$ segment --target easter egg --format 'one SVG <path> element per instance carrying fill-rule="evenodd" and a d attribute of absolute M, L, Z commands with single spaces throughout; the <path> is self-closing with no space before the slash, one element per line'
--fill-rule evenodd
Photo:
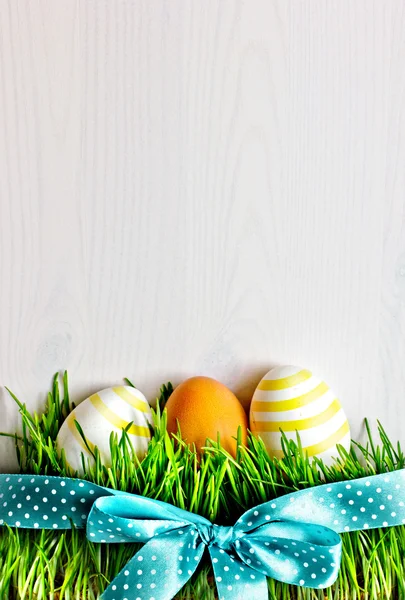
<path fill-rule="evenodd" d="M 117 433 L 119 440 L 122 435 L 122 430 L 132 423 L 127 432 L 132 445 L 138 457 L 142 458 L 146 453 L 151 436 L 149 426 L 152 422 L 150 406 L 142 393 L 137 389 L 130 386 L 120 386 L 105 389 L 91 396 L 78 405 L 67 417 L 58 433 L 56 442 L 58 450 L 64 449 L 68 464 L 72 469 L 83 473 L 82 459 L 81 454 L 83 453 L 86 465 L 88 457 L 93 462 L 92 456 L 80 434 L 76 426 L 75 421 L 81 426 L 89 447 L 93 450 L 97 446 L 103 463 L 108 466 L 111 464 L 111 458 L 109 441 L 111 432 Z"/>
<path fill-rule="evenodd" d="M 350 433 L 349 424 L 341 404 L 327 384 L 307 370 L 294 366 L 280 366 L 269 371 L 260 382 L 254 393 L 250 409 L 250 428 L 253 434 L 260 436 L 271 456 L 282 457 L 281 435 L 280 428 L 288 438 L 297 441 L 296 432 L 299 434 L 304 452 L 310 457 L 318 457 L 329 465 L 339 456 L 336 445 L 340 443 L 348 452 L 350 448 Z"/>
<path fill-rule="evenodd" d="M 177 433 L 179 423 L 182 439 L 189 444 L 195 444 L 196 449 L 200 452 L 202 447 L 206 445 L 207 438 L 216 441 L 219 433 L 221 446 L 232 455 L 236 455 L 236 438 L 239 425 L 241 429 L 241 440 L 244 445 L 247 440 L 247 417 L 242 405 L 234 394 L 223 384 L 211 378 L 200 376 L 190 378 L 179 385 L 174 391 L 166 404 L 167 414 L 167 426 L 169 433 Z"/>

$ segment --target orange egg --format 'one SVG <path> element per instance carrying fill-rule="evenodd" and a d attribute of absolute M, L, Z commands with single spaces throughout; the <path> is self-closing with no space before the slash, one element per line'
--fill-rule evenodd
<path fill-rule="evenodd" d="M 206 445 L 206 438 L 216 441 L 219 433 L 221 446 L 232 455 L 236 456 L 236 438 L 239 425 L 241 429 L 241 440 L 244 445 L 247 441 L 247 416 L 237 397 L 223 384 L 209 377 L 199 376 L 190 378 L 179 385 L 171 395 L 166 405 L 168 421 L 167 426 L 169 433 L 177 433 L 179 422 L 182 439 L 191 444 L 195 444 L 197 450 Z"/>

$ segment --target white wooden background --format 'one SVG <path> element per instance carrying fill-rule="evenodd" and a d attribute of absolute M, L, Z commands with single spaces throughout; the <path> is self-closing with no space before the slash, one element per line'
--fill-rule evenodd
<path fill-rule="evenodd" d="M 192 374 L 207 374 L 224 381 L 248 404 L 254 387 L 270 366 L 282 363 L 302 364 L 324 377 L 344 403 L 355 437 L 360 439 L 363 417 L 380 418 L 393 436 L 405 441 L 405 3 L 401 0 L 117 0 L 0 0 L 0 384 L 7 385 L 31 407 L 41 407 L 54 371 L 69 369 L 72 395 L 77 400 L 128 375 L 151 399 L 168 379 L 175 383 Z M 0 429 L 14 430 L 17 420 L 15 407 L 2 390 Z M 13 468 L 12 446 L 1 443 L 0 469 Z"/>

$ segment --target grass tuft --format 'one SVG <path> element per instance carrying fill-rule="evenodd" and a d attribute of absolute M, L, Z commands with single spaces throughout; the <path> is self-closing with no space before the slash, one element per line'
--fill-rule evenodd
<path fill-rule="evenodd" d="M 114 433 L 110 439 L 112 466 L 104 465 L 96 448 L 91 462 L 83 458 L 84 478 L 103 486 L 139 494 L 164 501 L 198 514 L 220 524 L 232 524 L 248 508 L 290 492 L 328 482 L 347 480 L 404 468 L 405 459 L 401 447 L 392 443 L 379 422 L 378 427 L 379 441 L 376 445 L 367 422 L 368 443 L 364 446 L 354 442 L 350 454 L 341 448 L 334 464 L 330 468 L 318 460 L 310 461 L 303 453 L 299 438 L 295 441 L 283 438 L 285 457 L 281 459 L 270 458 L 261 440 L 249 436 L 247 448 L 239 444 L 236 459 L 227 453 L 217 441 L 209 441 L 201 458 L 186 445 L 179 434 L 174 439 L 167 434 L 164 406 L 173 389 L 170 383 L 162 386 L 153 416 L 155 426 L 147 455 L 140 461 L 136 456 L 126 431 L 119 439 Z M 95 544 L 89 541 L 81 529 L 62 532 L 4 528 L 0 528 L 0 599 L 17 600 L 96 600 L 138 549 L 136 544 Z M 395 600 L 405 598 L 405 527 L 362 531 L 343 534 L 343 556 L 338 581 L 326 591 L 299 588 L 268 579 L 270 600 Z M 22 424 L 22 436 L 3 434 L 13 437 L 21 472 L 45 475 L 74 476 L 67 465 L 64 453 L 58 455 L 55 442 L 60 426 L 74 407 L 69 397 L 67 373 L 61 378 L 55 375 L 43 414 L 32 413 L 10 392 L 18 406 Z M 211 566 L 207 560 L 176 597 L 183 600 L 215 600 L 216 592 Z"/>

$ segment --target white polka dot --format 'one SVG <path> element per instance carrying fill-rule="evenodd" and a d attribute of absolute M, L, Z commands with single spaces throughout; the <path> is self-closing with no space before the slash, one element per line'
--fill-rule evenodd
<path fill-rule="evenodd" d="M 365 512 L 367 510 L 363 507 L 361 507 L 360 510 L 361 512 Z"/>
<path fill-rule="evenodd" d="M 387 498 L 388 500 L 392 500 L 392 495 L 388 495 Z"/>
<path fill-rule="evenodd" d="M 341 493 L 339 493 L 338 496 L 338 498 L 342 498 L 343 494 Z"/>
<path fill-rule="evenodd" d="M 381 488 L 377 488 L 376 491 L 377 493 L 381 493 Z"/>
<path fill-rule="evenodd" d="M 123 587 L 124 590 L 126 590 L 130 587 L 129 586 L 128 584 L 124 584 Z"/>
<path fill-rule="evenodd" d="M 357 491 L 357 495 L 360 496 L 362 495 L 362 491 L 358 490 L 360 491 Z"/>
<path fill-rule="evenodd" d="M 27 513 L 24 515 L 27 520 L 30 516 L 29 513 Z"/>
<path fill-rule="evenodd" d="M 17 520 L 15 524 L 16 526 L 17 527 L 18 527 L 22 524 L 18 521 Z"/>
<path fill-rule="evenodd" d="M 346 532 L 350 531 L 350 528 L 347 526 L 345 526 L 344 529 Z"/>
<path fill-rule="evenodd" d="M 347 488 L 345 489 L 351 489 L 351 485 L 349 484 L 348 483 L 345 487 Z"/>
<path fill-rule="evenodd" d="M 368 529 L 369 528 L 369 524 L 367 523 L 366 522 L 363 526 L 364 529 Z"/>
<path fill-rule="evenodd" d="M 311 576 L 312 579 L 316 579 L 316 574 L 314 573 L 312 573 Z"/>
<path fill-rule="evenodd" d="M 46 520 L 48 520 L 48 516 L 47 515 L 43 515 L 43 519 Z"/>
<path fill-rule="evenodd" d="M 143 561 L 143 556 L 139 556 L 137 557 L 138 561 Z"/>
<path fill-rule="evenodd" d="M 384 510 L 385 508 L 385 506 L 384 505 L 380 505 L 379 509 L 380 507 L 380 510 Z"/>
<path fill-rule="evenodd" d="M 375 520 L 377 517 L 377 515 L 373 514 L 372 516 L 372 520 L 373 518 Z"/>
<path fill-rule="evenodd" d="M 254 516 L 258 516 L 259 513 L 256 509 L 254 512 Z"/>
<path fill-rule="evenodd" d="M 299 582 L 299 583 L 302 587 L 305 583 L 305 581 L 301 579 Z"/>
<path fill-rule="evenodd" d="M 357 516 L 353 516 L 352 519 L 353 521 L 357 521 Z"/>
<path fill-rule="evenodd" d="M 384 521 L 383 524 L 384 527 L 387 527 L 388 526 L 388 522 Z"/>
<path fill-rule="evenodd" d="M 229 571 L 229 567 L 228 566 L 224 566 L 224 571 Z"/>
<path fill-rule="evenodd" d="M 233 588 L 232 587 L 232 586 L 233 585 L 228 585 L 227 588 L 230 592 Z"/>
<path fill-rule="evenodd" d="M 304 562 L 303 565 L 304 567 L 308 567 L 310 565 L 306 562 Z"/>
<path fill-rule="evenodd" d="M 354 501 L 353 500 L 349 500 L 348 504 L 349 502 L 349 505 L 353 505 L 354 503 Z"/>

